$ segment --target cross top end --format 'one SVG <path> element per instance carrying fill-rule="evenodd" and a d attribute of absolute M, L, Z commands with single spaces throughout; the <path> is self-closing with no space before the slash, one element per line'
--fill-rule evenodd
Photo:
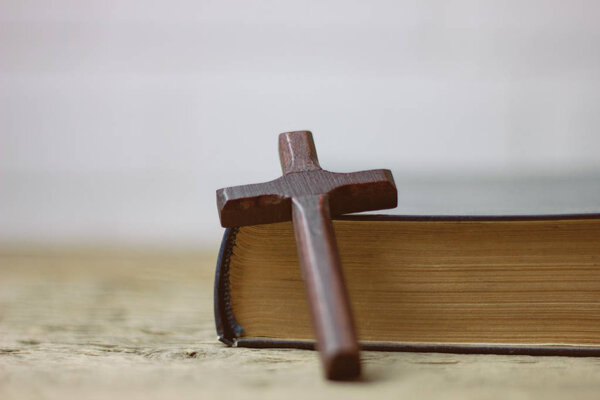
<path fill-rule="evenodd" d="M 283 176 L 269 182 L 224 188 L 217 191 L 217 204 L 222 227 L 230 227 L 271 223 L 292 220 L 292 200 L 311 196 L 328 202 L 331 217 L 347 213 L 392 208 L 397 206 L 397 192 L 391 171 L 384 169 L 347 173 L 336 173 L 324 170 L 320 166 L 311 132 L 307 131 L 296 131 L 279 134 L 279 152 Z"/>

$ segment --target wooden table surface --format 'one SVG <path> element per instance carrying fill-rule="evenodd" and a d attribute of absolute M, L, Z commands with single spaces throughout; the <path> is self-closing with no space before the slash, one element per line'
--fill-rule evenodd
<path fill-rule="evenodd" d="M 430 397 L 487 399 L 574 398 L 598 399 L 600 395 L 600 358 L 580 358 L 363 352 L 365 376 L 362 382 L 332 383 L 322 379 L 316 352 L 300 350 L 269 350 L 228 348 L 216 341 L 212 312 L 212 283 L 215 254 L 180 251 L 158 251 L 40 250 L 14 249 L 0 252 L 0 399 L 43 399 L 100 398 L 104 399 L 201 398 L 319 399 L 340 398 L 425 398 Z"/>

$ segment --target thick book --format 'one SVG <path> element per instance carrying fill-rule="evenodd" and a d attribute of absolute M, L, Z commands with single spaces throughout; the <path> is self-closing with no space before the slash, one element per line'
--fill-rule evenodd
<path fill-rule="evenodd" d="M 600 214 L 588 212 L 596 207 L 598 195 L 594 181 L 594 191 L 590 192 L 590 185 L 583 186 L 593 195 L 584 197 L 590 204 L 581 214 L 465 216 L 350 215 L 337 218 L 333 223 L 360 344 L 366 350 L 549 355 L 600 356 Z M 215 283 L 215 318 L 219 340 L 232 346 L 314 348 L 315 344 L 291 222 L 226 229 L 217 264 Z M 554 201 L 579 194 L 573 191 L 555 190 Z M 534 208 L 541 208 L 536 197 L 532 195 Z M 527 196 L 527 186 L 520 190 Z"/>

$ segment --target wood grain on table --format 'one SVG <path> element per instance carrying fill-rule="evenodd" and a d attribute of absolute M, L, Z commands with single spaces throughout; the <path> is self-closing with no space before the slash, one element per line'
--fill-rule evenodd
<path fill-rule="evenodd" d="M 3 400 L 38 398 L 109 398 L 113 399 L 192 398 L 328 399 L 333 398 L 423 398 L 430 397 L 488 399 L 570 398 L 596 398 L 600 392 L 600 358 L 579 358 L 363 352 L 364 379 L 360 382 L 335 383 L 322 380 L 316 353 L 312 351 L 228 348 L 216 341 L 212 312 L 212 277 L 216 253 L 210 252 L 139 250 L 106 251 L 83 249 L 56 249 L 36 250 L 20 248 L 0 251 L 0 396 Z"/>

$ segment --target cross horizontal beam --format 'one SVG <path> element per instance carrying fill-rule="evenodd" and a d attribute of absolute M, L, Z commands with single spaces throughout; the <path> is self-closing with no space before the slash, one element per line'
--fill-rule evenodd
<path fill-rule="evenodd" d="M 227 227 L 251 225 L 286 221 L 291 219 L 291 199 L 308 195 L 327 195 L 331 214 L 335 216 L 347 213 L 367 211 L 396 207 L 396 190 L 391 171 L 384 169 L 373 170 L 350 173 L 336 173 L 320 169 L 300 173 L 296 172 L 289 173 L 272 181 L 256 184 L 243 185 L 221 189 L 217 192 L 217 201 L 222 226 Z"/>

